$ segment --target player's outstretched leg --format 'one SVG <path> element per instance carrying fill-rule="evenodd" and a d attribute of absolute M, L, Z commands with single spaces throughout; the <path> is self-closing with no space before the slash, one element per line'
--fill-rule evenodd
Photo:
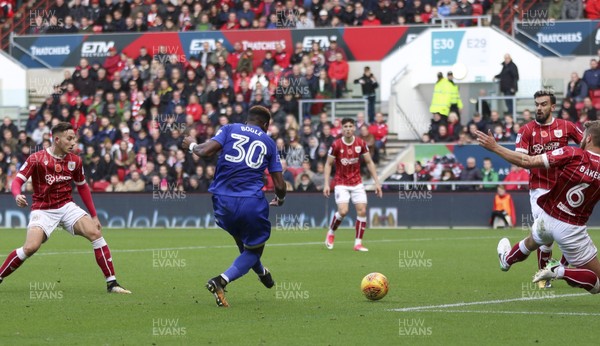
<path fill-rule="evenodd" d="M 95 224 L 95 222 L 87 215 L 78 220 L 73 227 L 74 233 L 82 236 L 89 240 L 92 244 L 96 261 L 106 279 L 108 293 L 131 294 L 131 291 L 124 288 L 117 282 L 114 269 L 112 256 L 109 248 L 99 228 L 100 226 Z"/>
<path fill-rule="evenodd" d="M 545 268 L 548 263 L 552 257 L 552 243 L 540 246 L 537 250 L 537 254 L 538 270 Z M 538 288 L 551 288 L 551 280 L 542 280 L 538 282 Z"/>
<path fill-rule="evenodd" d="M 549 262 L 547 266 L 536 273 L 533 278 L 533 282 L 539 282 L 544 280 L 564 279 L 570 286 L 582 288 L 593 294 L 600 293 L 600 280 L 593 270 L 582 268 L 567 268 L 561 265 L 559 261 L 554 260 Z"/>
<path fill-rule="evenodd" d="M 366 217 L 364 217 L 358 216 L 355 223 L 355 239 L 354 250 L 364 252 L 368 251 L 368 249 L 362 245 L 362 241 L 364 234 L 366 226 Z"/>
<path fill-rule="evenodd" d="M 12 251 L 8 256 L 0 268 L 0 283 L 8 276 L 21 266 L 20 265 L 28 258 L 23 251 L 23 247 L 21 247 Z"/>
<path fill-rule="evenodd" d="M 261 261 L 259 259 L 251 269 L 257 274 L 259 279 L 263 285 L 267 288 L 272 288 L 275 284 L 270 272 L 269 269 L 263 266 Z M 237 246 L 240 253 L 241 254 L 245 249 L 242 241 L 234 237 Z"/>
<path fill-rule="evenodd" d="M 247 248 L 236 258 L 231 266 L 222 274 L 209 280 L 206 285 L 206 287 L 215 297 L 217 305 L 223 307 L 228 307 L 229 305 L 224 294 L 227 284 L 243 276 L 259 261 L 265 245 L 259 246 L 261 247 L 251 249 Z"/>
<path fill-rule="evenodd" d="M 325 244 L 328 249 L 333 249 L 334 246 L 335 232 L 343 220 L 344 216 L 338 211 L 336 211 L 330 225 L 328 232 L 327 232 Z"/>
<path fill-rule="evenodd" d="M 526 246 L 526 241 L 530 239 L 530 236 L 516 244 L 511 248 L 510 241 L 506 238 L 501 239 L 497 247 L 497 252 L 499 257 L 500 267 L 501 271 L 508 271 L 511 265 L 518 262 L 525 260 L 529 255 L 531 251 Z M 531 239 L 532 243 L 534 241 Z"/>
<path fill-rule="evenodd" d="M 27 258 L 36 253 L 45 239 L 46 236 L 42 229 L 36 226 L 28 228 L 26 239 L 24 246 L 13 250 L 8 256 L 0 268 L 0 282 L 19 268 Z"/>

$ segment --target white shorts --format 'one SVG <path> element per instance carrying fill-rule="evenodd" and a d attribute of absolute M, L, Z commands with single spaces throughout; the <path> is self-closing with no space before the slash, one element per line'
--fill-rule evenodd
<path fill-rule="evenodd" d="M 587 226 L 582 226 L 572 225 L 554 218 L 543 211 L 535 221 L 532 228 L 532 236 L 535 242 L 540 245 L 551 243 L 553 240 L 557 243 L 563 254 L 570 264 L 576 267 L 579 267 L 586 264 L 596 256 L 597 250 L 587 231 Z"/>
<path fill-rule="evenodd" d="M 534 189 L 529 191 L 530 197 L 530 202 L 533 219 L 534 220 L 536 220 L 539 216 L 543 210 L 542 210 L 537 203 L 538 198 L 543 195 L 550 191 L 549 190 L 538 188 L 539 189 Z"/>
<path fill-rule="evenodd" d="M 30 216 L 30 220 L 28 225 L 28 229 L 35 226 L 42 228 L 42 229 L 48 238 L 59 225 L 74 236 L 74 231 L 73 227 L 78 220 L 88 214 L 73 202 L 70 202 L 58 209 L 32 210 Z"/>
<path fill-rule="evenodd" d="M 334 189 L 335 193 L 335 198 L 336 204 L 347 204 L 352 199 L 353 204 L 367 204 L 367 197 L 364 185 L 360 184 L 355 186 L 350 186 L 336 185 Z"/>

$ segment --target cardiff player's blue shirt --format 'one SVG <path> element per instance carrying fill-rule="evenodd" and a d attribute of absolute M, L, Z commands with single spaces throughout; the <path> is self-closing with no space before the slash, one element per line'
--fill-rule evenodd
<path fill-rule="evenodd" d="M 216 141 L 222 145 L 222 150 L 217 163 L 214 180 L 208 191 L 214 194 L 243 197 L 264 197 L 262 190 L 264 183 L 263 177 L 266 167 L 271 173 L 283 171 L 277 152 L 275 143 L 259 126 L 239 124 L 235 123 L 221 127 L 212 139 Z"/>

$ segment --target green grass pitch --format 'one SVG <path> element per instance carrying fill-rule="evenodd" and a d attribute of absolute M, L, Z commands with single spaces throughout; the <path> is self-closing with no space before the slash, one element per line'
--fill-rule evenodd
<path fill-rule="evenodd" d="M 514 266 L 507 274 L 499 270 L 495 248 L 499 238 L 506 235 L 514 243 L 526 234 L 521 230 L 366 230 L 365 245 L 371 250 L 365 254 L 352 251 L 354 230 L 342 229 L 338 231 L 334 250 L 328 251 L 323 244 L 325 230 L 274 231 L 262 259 L 271 270 L 278 285 L 267 291 L 252 272 L 229 286 L 227 295 L 231 308 L 217 308 L 212 296 L 203 288 L 206 280 L 226 269 L 237 254 L 237 249 L 229 236 L 221 230 L 107 230 L 103 232 L 111 248 L 119 281 L 134 293 L 128 296 L 107 294 L 101 273 L 95 262 L 91 246 L 85 239 L 58 230 L 39 252 L 0 285 L 1 326 L 0 341 L 1 345 L 76 344 L 86 345 L 257 344 L 287 345 L 424 344 L 442 345 L 547 344 L 595 344 L 597 337 L 593 329 L 584 329 L 600 319 L 600 299 L 559 281 L 549 290 L 540 290 L 529 282 L 536 266 L 534 257 Z M 390 291 L 382 301 L 368 302 L 358 290 L 362 277 L 373 270 L 385 274 L 390 282 Z M 0 231 L 0 254 L 5 255 L 24 241 L 25 230 L 7 230 Z M 592 237 L 598 239 L 600 234 L 591 230 Z"/>

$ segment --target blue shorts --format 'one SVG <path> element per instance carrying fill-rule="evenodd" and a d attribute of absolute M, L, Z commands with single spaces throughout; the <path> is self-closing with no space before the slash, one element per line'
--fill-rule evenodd
<path fill-rule="evenodd" d="M 246 197 L 233 197 L 222 195 L 213 195 L 212 198 L 216 224 L 228 232 L 235 238 L 241 240 L 246 248 L 254 248 L 265 244 L 270 237 L 271 229 L 271 224 L 269 220 L 269 205 L 266 198 Z"/>

